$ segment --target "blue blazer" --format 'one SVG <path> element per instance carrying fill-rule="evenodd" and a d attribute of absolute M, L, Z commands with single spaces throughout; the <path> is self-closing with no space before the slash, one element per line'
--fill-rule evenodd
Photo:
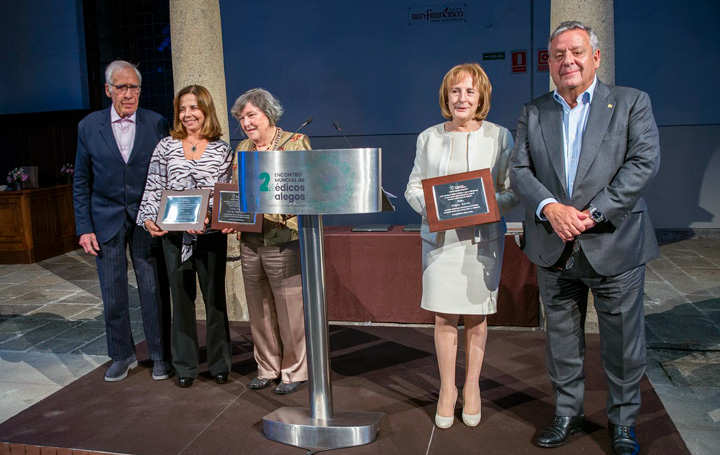
<path fill-rule="evenodd" d="M 149 162 L 157 143 L 168 134 L 168 121 L 158 113 L 138 108 L 136 118 L 136 134 L 131 154 L 127 163 L 123 159 L 113 134 L 111 123 L 110 108 L 88 114 L 78 125 L 78 141 L 73 192 L 77 235 L 95 233 L 99 242 L 106 243 L 117 234 L 127 217 L 134 221 L 136 217 L 146 181 Z"/>

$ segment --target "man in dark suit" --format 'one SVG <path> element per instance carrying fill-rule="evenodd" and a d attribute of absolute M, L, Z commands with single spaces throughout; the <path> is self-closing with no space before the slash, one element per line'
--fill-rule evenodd
<path fill-rule="evenodd" d="M 538 267 L 538 283 L 547 318 L 547 368 L 553 387 L 556 409 L 555 422 L 541 431 L 537 443 L 543 447 L 555 447 L 565 444 L 571 434 L 582 430 L 584 419 L 584 327 L 589 289 L 593 294 L 600 330 L 602 359 L 608 383 L 607 409 L 613 452 L 617 454 L 634 454 L 639 448 L 634 428 L 640 406 L 640 382 L 646 367 L 643 301 L 645 263 L 658 256 L 658 246 L 643 195 L 658 170 L 660 159 L 658 132 L 648 95 L 632 88 L 607 86 L 595 77 L 601 60 L 597 37 L 590 27 L 578 22 L 564 22 L 551 34 L 549 47 L 551 76 L 558 89 L 526 104 L 519 117 L 516 142 L 511 159 L 511 186 L 525 207 L 525 253 Z"/>
<path fill-rule="evenodd" d="M 141 75 L 135 66 L 125 61 L 113 61 L 107 68 L 105 90 L 113 102 L 109 108 L 90 114 L 79 123 L 74 185 L 74 201 L 77 233 L 80 237 L 80 244 L 86 252 L 95 256 L 99 275 L 104 307 L 108 354 L 114 361 L 105 374 L 105 380 L 111 382 L 123 380 L 130 370 L 138 365 L 131 329 L 129 313 L 126 248 L 129 247 L 138 287 L 144 331 L 150 359 L 154 361 L 152 377 L 156 380 L 166 379 L 175 374 L 170 360 L 169 319 L 169 291 L 165 266 L 160 242 L 134 223 L 145 184 L 150 159 L 156 145 L 168 132 L 168 122 L 159 114 L 138 108 Z"/>

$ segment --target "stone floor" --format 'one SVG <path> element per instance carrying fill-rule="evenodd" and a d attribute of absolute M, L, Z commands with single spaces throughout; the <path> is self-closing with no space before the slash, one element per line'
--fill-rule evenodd
<path fill-rule="evenodd" d="M 78 251 L 31 265 L 0 265 L 0 423 L 101 365 L 107 361 L 101 298 L 94 260 Z M 697 455 L 715 454 L 720 444 L 720 239 L 689 239 L 661 245 L 661 257 L 649 264 L 646 276 L 645 306 L 649 361 L 647 374 L 691 452 Z M 129 273 L 131 288 L 131 319 L 136 343 L 143 339 L 140 312 L 133 274 Z"/>
<path fill-rule="evenodd" d="M 647 375 L 689 448 L 693 454 L 716 454 L 720 445 L 720 239 L 691 239 L 677 242 L 667 243 L 661 246 L 661 257 L 650 263 L 646 275 L 645 298 L 646 326 L 650 360 Z"/>

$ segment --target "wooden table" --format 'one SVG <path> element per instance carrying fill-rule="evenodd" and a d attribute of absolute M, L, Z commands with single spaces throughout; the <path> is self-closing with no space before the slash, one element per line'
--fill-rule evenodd
<path fill-rule="evenodd" d="M 71 183 L 49 187 L 0 192 L 0 260 L 2 264 L 31 263 L 59 255 L 78 248 L 76 234 Z"/>
<path fill-rule="evenodd" d="M 422 288 L 421 243 L 419 232 L 403 232 L 404 226 L 394 226 L 387 232 L 352 232 L 349 226 L 329 226 L 324 228 L 324 240 L 326 295 L 328 304 L 328 319 L 332 321 L 359 321 L 410 323 L 434 323 L 433 313 L 420 308 Z M 535 327 L 539 326 L 539 296 L 537 286 L 535 266 L 525 256 L 517 245 L 513 235 L 507 235 L 498 301 L 498 312 L 488 318 L 489 324 L 500 326 Z"/>

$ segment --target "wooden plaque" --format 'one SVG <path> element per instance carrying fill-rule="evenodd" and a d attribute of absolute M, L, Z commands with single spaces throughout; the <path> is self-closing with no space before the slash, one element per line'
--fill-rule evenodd
<path fill-rule="evenodd" d="M 426 179 L 422 181 L 428 221 L 430 231 L 434 232 L 495 222 L 500 220 L 490 168 Z"/>
<path fill-rule="evenodd" d="M 214 192 L 212 226 L 213 229 L 225 229 L 230 228 L 245 232 L 254 232 L 258 233 L 262 232 L 263 215 L 258 213 L 246 212 L 240 211 L 239 202 L 239 190 L 237 184 L 227 183 L 216 183 Z"/>

